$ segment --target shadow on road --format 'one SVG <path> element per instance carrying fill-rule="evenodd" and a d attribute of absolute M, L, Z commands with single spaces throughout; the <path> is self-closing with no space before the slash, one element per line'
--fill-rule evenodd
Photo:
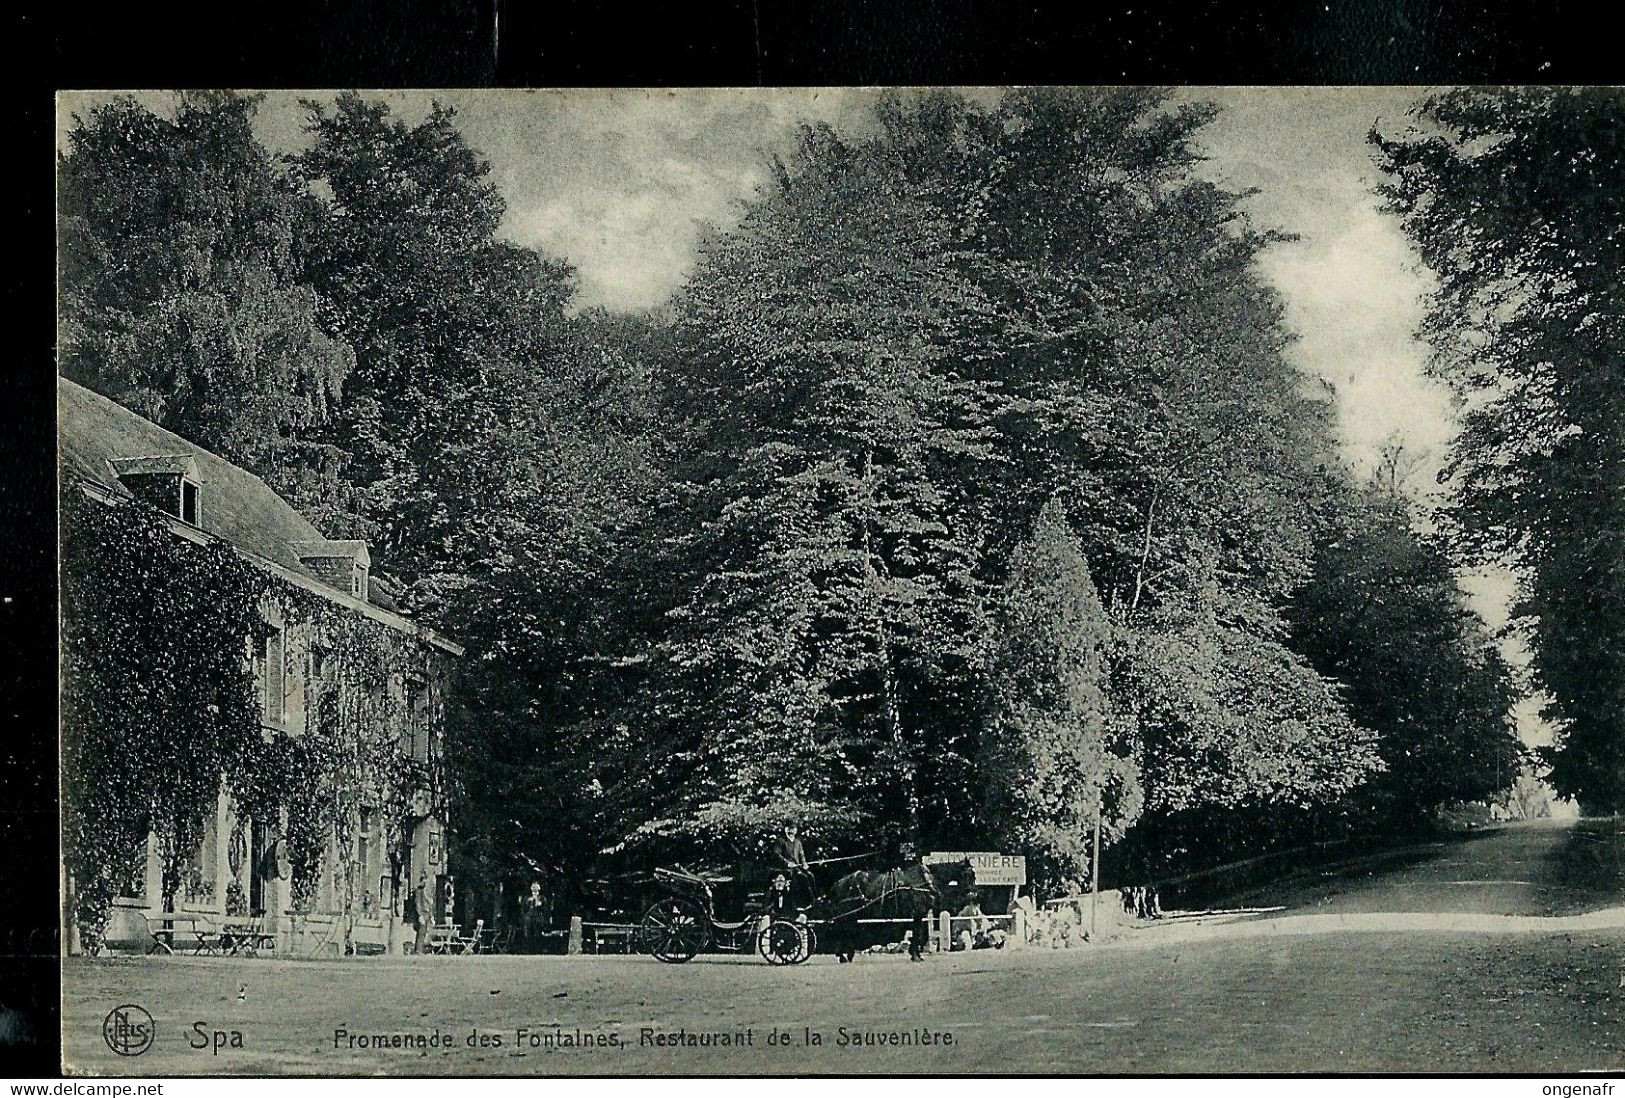
<path fill-rule="evenodd" d="M 1283 906 L 1291 913 L 1358 914 L 1403 913 L 1569 916 L 1625 905 L 1625 829 L 1618 820 L 1523 822 L 1351 855 L 1289 870 L 1269 881 L 1231 892 L 1212 907 Z"/>
<path fill-rule="evenodd" d="M 1565 915 L 1625 904 L 1625 819 L 1580 819 L 1568 831 L 1565 841 L 1555 849 L 1542 865 L 1539 880 L 1554 914 Z"/>

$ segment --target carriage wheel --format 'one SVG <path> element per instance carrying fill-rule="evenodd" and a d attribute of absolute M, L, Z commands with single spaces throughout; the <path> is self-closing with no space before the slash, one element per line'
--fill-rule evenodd
<path fill-rule="evenodd" d="M 805 942 L 804 949 L 798 958 L 792 963 L 799 964 L 804 963 L 809 960 L 816 950 L 816 933 L 812 926 L 807 925 L 803 927 Z"/>
<path fill-rule="evenodd" d="M 765 960 L 774 965 L 788 965 L 800 963 L 810 955 L 808 929 L 797 923 L 784 919 L 777 919 L 761 930 L 758 936 L 758 951 Z"/>
<path fill-rule="evenodd" d="M 690 960 L 706 946 L 709 937 L 708 924 L 701 908 L 691 900 L 674 896 L 655 902 L 645 913 L 639 927 L 639 945 L 641 950 L 649 953 L 662 962 L 676 964 Z"/>

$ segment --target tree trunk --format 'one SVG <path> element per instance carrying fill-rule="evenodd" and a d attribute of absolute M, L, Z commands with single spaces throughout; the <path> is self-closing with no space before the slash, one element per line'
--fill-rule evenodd
<path fill-rule="evenodd" d="M 1133 593 L 1130 605 L 1130 614 L 1138 609 L 1145 587 L 1145 574 L 1151 552 L 1155 513 L 1160 498 L 1161 486 L 1160 482 L 1154 487 L 1152 496 L 1147 508 L 1141 555 L 1135 572 Z"/>
<path fill-rule="evenodd" d="M 910 840 L 918 851 L 919 837 L 917 771 L 903 726 L 889 649 L 889 641 L 883 620 L 878 623 L 878 640 L 882 677 L 884 713 L 888 732 L 897 756 L 900 782 L 904 799 L 905 825 Z"/>
<path fill-rule="evenodd" d="M 918 851 L 919 837 L 917 772 L 902 721 L 883 603 L 879 589 L 880 572 L 875 562 L 870 526 L 866 516 L 861 525 L 866 576 L 870 594 L 875 628 L 878 666 L 881 674 L 882 710 L 887 732 L 895 753 L 900 789 L 903 797 L 904 825 L 910 842 Z M 866 450 L 863 459 L 863 478 L 866 502 L 873 503 L 874 495 L 872 450 Z"/>

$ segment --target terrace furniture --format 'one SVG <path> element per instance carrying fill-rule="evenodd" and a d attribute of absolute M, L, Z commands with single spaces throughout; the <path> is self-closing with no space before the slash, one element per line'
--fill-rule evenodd
<path fill-rule="evenodd" d="M 449 923 L 433 924 L 428 928 L 425 944 L 425 952 L 433 954 L 445 954 L 460 951 L 460 936 L 458 924 Z"/>
<path fill-rule="evenodd" d="M 449 952 L 462 955 L 478 952 L 484 931 L 484 919 L 477 919 L 474 927 L 471 933 L 467 935 L 458 935 L 451 942 Z"/>
<path fill-rule="evenodd" d="M 220 923 L 220 949 L 225 954 L 257 956 L 261 949 L 275 950 L 277 936 L 264 930 L 263 920 L 256 918 L 233 918 L 224 920 Z"/>
<path fill-rule="evenodd" d="M 608 950 L 625 953 L 632 952 L 636 934 L 638 929 L 635 925 L 612 923 L 583 923 L 583 929 L 591 934 L 588 940 L 592 953 L 599 954 Z"/>
<path fill-rule="evenodd" d="M 161 950 L 167 955 L 174 955 L 180 947 L 191 943 L 177 940 L 178 935 L 195 937 L 195 944 L 191 947 L 194 955 L 210 951 L 218 944 L 218 934 L 212 930 L 204 916 L 183 913 L 165 912 L 157 916 L 144 915 L 153 944 L 146 950 L 149 955 Z M 162 924 L 154 928 L 154 920 Z"/>

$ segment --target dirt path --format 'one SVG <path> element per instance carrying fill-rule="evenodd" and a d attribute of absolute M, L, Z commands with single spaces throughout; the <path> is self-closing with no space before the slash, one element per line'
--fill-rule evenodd
<path fill-rule="evenodd" d="M 1279 937 L 1314 934 L 1433 933 L 1456 934 L 1590 934 L 1605 931 L 1625 931 L 1625 905 L 1576 916 L 1522 916 L 1427 912 L 1393 913 L 1282 914 L 1273 912 L 1244 912 L 1189 916 L 1176 915 L 1163 921 L 1133 928 L 1105 944 L 1103 948 L 1161 948 L 1175 942 L 1232 938 Z"/>
<path fill-rule="evenodd" d="M 1625 906 L 1625 820 L 1543 820 L 1524 822 L 1355 859 L 1309 871 L 1233 896 L 1231 906 L 1283 906 L 1289 914 L 1379 914 L 1422 913 L 1447 915 L 1570 916 Z"/>
<path fill-rule="evenodd" d="M 1625 1069 L 1625 945 L 1615 831 L 1577 825 L 1513 828 L 1414 851 L 1398 862 L 1344 866 L 1279 889 L 1291 907 L 1263 917 L 1169 921 L 1110 943 L 1069 950 L 1014 950 L 934 955 L 923 965 L 884 955 L 841 966 L 826 956 L 790 970 L 714 955 L 673 967 L 642 957 L 382 958 L 327 962 L 183 958 L 71 959 L 64 967 L 66 1056 L 74 1070 L 91 1074 L 552 1074 L 650 1073 L 1460 1071 L 1565 1073 Z M 103 1020 L 122 1004 L 138 1004 L 153 1016 L 157 1037 L 139 1058 L 116 1057 L 103 1039 Z M 356 1047 L 346 1035 L 445 1034 L 450 1045 L 417 1049 Z M 701 1047 L 681 1042 L 695 1033 L 749 1038 Z M 842 1043 L 842 1034 L 878 1035 L 878 1044 Z"/>
<path fill-rule="evenodd" d="M 936 955 L 922 965 L 883 955 L 841 966 L 824 956 L 793 970 L 716 956 L 673 967 L 642 957 L 495 957 L 306 962 L 174 958 L 71 962 L 65 971 L 68 1062 L 81 1073 L 122 1075 L 215 1073 L 462 1074 L 925 1072 L 1570 1071 L 1625 1068 L 1625 932 L 1587 934 L 1394 933 L 1289 935 L 1161 943 L 1161 949 L 1106 948 Z M 138 1059 L 119 1059 L 103 1044 L 101 1022 L 114 1005 L 141 1004 L 156 1020 L 155 1044 Z M 451 1044 L 427 1050 L 354 1047 L 347 1035 L 444 1033 Z M 704 1046 L 650 1043 L 648 1035 L 747 1033 L 751 1042 Z M 842 1045 L 842 1031 L 900 1041 L 948 1033 L 953 1043 Z M 519 1033 L 617 1041 L 608 1047 L 520 1044 Z M 212 1047 L 208 1035 L 241 1033 L 241 1046 Z M 790 1034 L 788 1043 L 769 1043 L 769 1033 Z"/>

